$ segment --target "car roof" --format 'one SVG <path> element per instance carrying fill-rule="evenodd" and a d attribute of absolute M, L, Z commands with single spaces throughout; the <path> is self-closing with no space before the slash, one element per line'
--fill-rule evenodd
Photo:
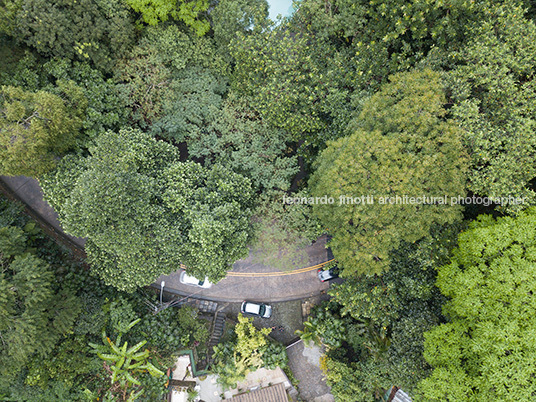
<path fill-rule="evenodd" d="M 189 275 L 185 272 L 184 271 L 183 277 L 183 281 L 187 283 L 197 284 L 201 282 L 201 281 L 194 277 Z"/>
<path fill-rule="evenodd" d="M 244 311 L 248 313 L 259 314 L 260 312 L 260 307 L 262 307 L 258 304 L 253 303 L 249 302 L 246 302 L 244 306 Z"/>

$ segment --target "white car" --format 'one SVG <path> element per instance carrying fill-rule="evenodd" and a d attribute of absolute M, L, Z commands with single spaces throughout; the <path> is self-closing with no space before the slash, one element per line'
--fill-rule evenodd
<path fill-rule="evenodd" d="M 255 316 L 265 318 L 270 318 L 272 313 L 272 306 L 261 303 L 257 303 L 244 301 L 241 306 L 241 312 L 246 315 Z"/>
<path fill-rule="evenodd" d="M 209 282 L 208 277 L 205 277 L 204 280 L 200 280 L 194 277 L 189 275 L 184 271 L 181 274 L 179 279 L 182 284 L 200 287 L 206 289 L 210 288 L 213 284 Z"/>

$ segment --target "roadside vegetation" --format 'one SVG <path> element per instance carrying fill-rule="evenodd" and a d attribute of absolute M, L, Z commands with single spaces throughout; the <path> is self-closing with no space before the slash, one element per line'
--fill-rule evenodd
<path fill-rule="evenodd" d="M 323 369 L 338 401 L 375 401 L 394 385 L 423 401 L 519 400 L 536 397 L 532 309 L 536 289 L 530 273 L 534 271 L 536 144 L 536 7 L 529 0 L 424 1 L 298 0 L 294 14 L 276 24 L 269 19 L 265 0 L 97 0 L 0 0 L 0 175 L 25 175 L 37 178 L 68 235 L 87 237 L 87 261 L 79 261 L 56 245 L 10 203 L 0 200 L 0 397 L 21 401 L 123 399 L 155 400 L 161 396 L 166 379 L 158 373 L 171 362 L 177 350 L 208 341 L 208 330 L 189 308 L 168 309 L 154 316 L 141 301 L 152 297 L 143 288 L 184 263 L 196 277 L 219 282 L 233 263 L 252 251 L 255 260 L 284 269 L 303 265 L 305 247 L 325 233 L 345 282 L 330 289 L 331 300 L 316 309 L 299 335 L 324 347 Z M 285 365 L 283 354 L 246 320 L 240 319 L 234 339 L 217 347 L 215 369 L 228 387 L 260 364 Z M 92 353 L 106 347 L 144 343 L 142 349 L 128 349 L 148 371 L 111 368 L 117 361 Z M 406 197 L 446 197 L 447 203 L 413 204 L 339 203 L 339 197 Z M 451 197 L 523 198 L 523 203 L 451 205 Z M 335 203 L 283 204 L 282 198 L 333 197 Z"/>

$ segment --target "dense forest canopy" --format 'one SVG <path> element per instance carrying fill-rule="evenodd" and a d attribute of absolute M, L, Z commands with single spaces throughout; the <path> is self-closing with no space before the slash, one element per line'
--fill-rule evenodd
<path fill-rule="evenodd" d="M 169 359 L 172 352 L 150 335 L 149 326 L 162 318 L 145 314 L 133 298 L 160 276 L 186 264 L 195 277 L 220 281 L 235 262 L 253 252 L 258 261 L 286 270 L 304 262 L 304 248 L 325 233 L 345 282 L 330 289 L 331 301 L 315 310 L 301 336 L 325 345 L 323 368 L 337 401 L 374 401 L 395 384 L 420 400 L 517 400 L 536 397 L 536 380 L 530 366 L 535 326 L 525 308 L 534 303 L 533 265 L 536 135 L 536 6 L 530 0 L 331 0 L 297 0 L 292 15 L 275 22 L 269 19 L 265 0 L 0 0 L 0 175 L 26 175 L 38 179 L 47 201 L 54 207 L 66 233 L 87 238 L 87 272 L 62 251 L 44 252 L 51 243 L 2 201 L 0 225 L 0 345 L 1 395 L 28 402 L 44 389 L 50 400 L 83 400 L 84 396 L 118 398 L 145 390 L 141 399 L 150 400 L 162 392 L 158 361 Z M 142 358 L 157 371 L 135 374 L 141 383 L 111 389 L 88 342 L 99 346 L 102 329 L 119 344 L 119 335 L 134 342 L 147 340 L 151 353 Z M 339 204 L 339 197 L 372 197 L 421 196 L 480 199 L 523 199 L 521 203 Z M 263 336 L 241 321 L 234 345 L 219 350 L 218 370 L 232 384 L 234 363 L 257 367 L 234 353 L 248 354 L 248 334 L 266 349 Z M 165 330 L 176 348 L 207 338 L 206 328 L 185 312 L 177 314 L 182 328 Z M 283 198 L 309 199 L 333 197 L 334 203 L 282 203 Z M 61 366 L 73 368 L 63 377 Z"/>

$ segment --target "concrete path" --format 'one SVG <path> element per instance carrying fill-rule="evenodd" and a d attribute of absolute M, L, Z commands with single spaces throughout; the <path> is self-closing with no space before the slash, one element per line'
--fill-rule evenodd
<path fill-rule="evenodd" d="M 298 389 L 301 397 L 307 402 L 334 402 L 334 397 L 330 393 L 330 387 L 326 384 L 322 370 L 320 368 L 320 359 L 322 352 L 320 348 L 316 346 L 309 347 L 305 347 L 303 342 L 301 341 L 287 347 L 287 353 L 289 360 L 289 367 L 298 381 L 299 379 Z"/>
<path fill-rule="evenodd" d="M 235 302 L 245 300 L 271 302 L 300 299 L 317 294 L 328 289 L 329 284 L 320 282 L 317 277 L 316 269 L 305 271 L 297 269 L 297 273 L 281 271 L 275 268 L 254 263 L 251 256 L 243 260 L 238 261 L 233 265 L 232 274 L 213 286 L 208 290 L 181 284 L 179 280 L 179 268 L 175 273 L 159 277 L 153 286 L 159 289 L 161 281 L 165 280 L 165 291 L 184 296 L 191 296 L 210 300 Z M 55 232 L 61 234 L 79 248 L 84 248 L 85 239 L 72 237 L 63 233 L 57 214 L 43 198 L 43 194 L 37 180 L 22 176 L 12 177 L 0 176 L 0 184 L 28 206 L 33 215 L 37 215 L 37 219 L 53 228 Z M 301 268 L 320 264 L 328 260 L 325 236 L 321 238 L 307 249 L 308 260 Z M 265 274 L 271 276 L 261 276 L 257 274 Z"/>
<path fill-rule="evenodd" d="M 9 176 L 0 176 L 0 185 L 26 205 L 34 217 L 51 228 L 57 233 L 61 234 L 77 246 L 83 249 L 86 239 L 75 237 L 65 234 L 62 229 L 57 214 L 54 210 L 43 198 L 43 193 L 38 181 L 35 179 L 23 176 L 7 177 Z"/>

